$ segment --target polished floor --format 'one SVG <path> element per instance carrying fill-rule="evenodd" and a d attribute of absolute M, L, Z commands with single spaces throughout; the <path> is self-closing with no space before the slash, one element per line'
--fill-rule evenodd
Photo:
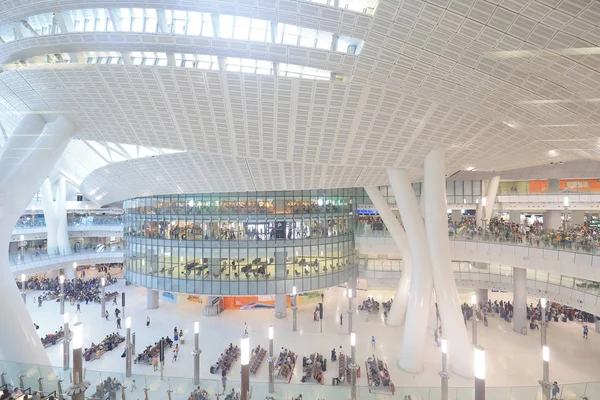
<path fill-rule="evenodd" d="M 121 280 L 109 290 L 125 290 L 127 294 L 126 315 L 131 316 L 133 330 L 136 334 L 136 349 L 139 353 L 146 345 L 154 344 L 161 336 L 172 336 L 173 328 L 183 329 L 186 342 L 181 347 L 178 361 L 173 363 L 169 353 L 164 371 L 164 376 L 189 378 L 193 377 L 193 323 L 200 320 L 201 378 L 218 380 L 221 376 L 210 374 L 209 368 L 229 343 L 238 343 L 247 323 L 252 346 L 268 346 L 267 334 L 269 324 L 275 327 L 275 352 L 282 347 L 295 351 L 301 357 L 317 351 L 328 356 L 332 348 L 342 348 L 344 352 L 350 352 L 350 342 L 347 330 L 347 299 L 342 288 L 333 288 L 325 291 L 325 317 L 323 321 L 323 333 L 319 332 L 321 324 L 313 321 L 314 304 L 300 307 L 298 311 L 298 332 L 292 332 L 292 311 L 288 310 L 288 318 L 276 319 L 272 309 L 259 309 L 240 311 L 228 310 L 216 317 L 203 317 L 201 304 L 184 301 L 174 304 L 161 300 L 159 310 L 146 310 L 146 289 L 124 285 Z M 512 331 L 512 326 L 496 317 L 489 317 L 489 327 L 479 326 L 479 344 L 485 347 L 487 354 L 487 386 L 537 386 L 542 370 L 539 331 L 531 332 L 527 335 L 520 335 Z M 415 375 L 404 372 L 396 364 L 402 338 L 402 329 L 386 326 L 381 315 L 368 317 L 363 312 L 355 312 L 354 323 L 357 339 L 357 360 L 364 370 L 365 361 L 373 352 L 387 363 L 394 383 L 398 387 L 439 387 L 440 349 L 434 345 L 433 330 L 429 329 L 429 336 L 426 341 L 427 355 L 422 373 Z M 591 326 L 589 340 L 582 339 L 582 325 L 577 322 L 551 323 L 548 332 L 548 343 L 552 350 L 551 378 L 563 384 L 598 380 L 598 361 L 600 357 L 600 337 Z M 74 306 L 66 305 L 66 310 L 84 324 L 84 348 L 92 342 L 99 343 L 106 334 L 117 331 L 114 310 L 115 306 L 106 305 L 111 314 L 108 322 L 100 317 L 100 304 L 81 305 L 82 312 L 76 315 Z M 61 321 L 58 302 L 45 302 L 40 309 L 33 301 L 36 292 L 29 292 L 27 305 L 35 323 L 39 325 L 40 336 L 58 329 Z M 107 353 L 99 360 L 83 363 L 87 371 L 113 371 L 124 372 L 126 362 L 120 357 L 122 349 Z M 51 362 L 55 366 L 62 366 L 62 345 L 56 345 L 46 349 Z M 265 360 L 251 382 L 268 382 L 268 366 Z M 361 300 L 371 295 L 381 302 L 389 299 L 393 293 L 360 291 Z M 133 365 L 133 374 L 158 375 L 150 365 Z M 472 387 L 472 380 L 451 376 L 450 387 Z M 330 364 L 325 375 L 325 383 L 330 386 L 332 377 L 337 374 L 337 365 Z M 239 380 L 239 368 L 234 367 L 228 378 L 233 382 Z M 291 383 L 300 383 L 301 371 L 297 364 Z M 511 299 L 509 294 L 489 293 L 492 299 Z M 371 335 L 376 336 L 376 349 L 372 349 L 370 342 Z M 368 384 L 363 374 L 357 384 L 364 386 Z M 344 326 L 339 325 L 339 314 L 344 313 Z M 150 328 L 145 326 L 147 315 L 151 320 Z"/>

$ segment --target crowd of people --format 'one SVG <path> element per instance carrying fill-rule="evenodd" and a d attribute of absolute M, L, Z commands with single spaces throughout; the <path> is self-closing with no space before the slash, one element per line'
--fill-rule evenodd
<path fill-rule="evenodd" d="M 65 299 L 74 302 L 100 302 L 101 290 L 101 278 L 97 277 L 88 279 L 78 278 L 64 281 Z M 41 306 L 42 301 L 55 300 L 60 299 L 60 282 L 59 277 L 51 278 L 32 276 L 24 283 L 25 289 L 31 290 L 42 291 L 42 294 L 37 297 L 37 303 Z M 105 286 L 116 283 L 116 279 L 108 273 L 105 278 Z M 114 297 L 116 292 L 107 294 L 107 299 Z M 19 289 L 23 291 L 21 281 L 16 282 Z"/>
<path fill-rule="evenodd" d="M 46 334 L 43 338 L 42 336 L 41 341 L 44 347 L 47 347 L 55 344 L 64 339 L 64 332 L 63 327 L 62 328 L 61 326 L 59 330 L 54 332 L 55 333 Z"/>
<path fill-rule="evenodd" d="M 92 361 L 101 358 L 103 354 L 116 348 L 125 341 L 124 337 L 118 333 L 113 333 L 108 335 L 103 339 L 101 343 L 97 344 L 92 342 L 89 348 L 84 349 L 83 354 L 85 361 Z"/>
<path fill-rule="evenodd" d="M 117 400 L 117 393 L 122 389 L 122 383 L 115 377 L 107 377 L 107 379 L 96 385 L 96 390 L 92 397 L 92 398 L 102 400 Z"/>
<path fill-rule="evenodd" d="M 218 373 L 220 370 L 222 376 L 225 377 L 231 369 L 233 363 L 237 360 L 240 355 L 240 350 L 238 346 L 231 343 L 226 349 L 224 353 L 221 353 L 219 359 L 215 364 L 210 367 L 210 372 L 214 374 Z"/>

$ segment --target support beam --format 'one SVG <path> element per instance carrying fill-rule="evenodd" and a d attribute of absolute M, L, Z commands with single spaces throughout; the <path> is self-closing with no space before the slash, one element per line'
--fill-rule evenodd
<path fill-rule="evenodd" d="M 220 15 L 212 13 L 214 14 L 211 14 L 211 18 L 213 27 L 214 35 L 216 37 L 220 37 L 220 23 L 219 16 Z"/>
<path fill-rule="evenodd" d="M 0 360 L 15 361 L 32 364 L 51 365 L 42 346 L 30 316 L 20 298 L 19 292 L 15 285 L 8 257 L 8 247 L 13 227 L 48 173 L 64 151 L 76 128 L 68 119 L 60 116 L 42 132 L 45 122 L 39 115 L 31 114 L 25 116 L 0 153 L 0 164 L 9 168 L 0 168 L 4 173 L 0 180 L 0 239 L 0 309 L 4 318 L 12 323 L 4 324 L 0 334 Z M 15 142 L 19 142 L 23 135 L 30 135 L 34 140 L 28 151 L 15 152 Z"/>
<path fill-rule="evenodd" d="M 399 356 L 399 367 L 411 373 L 419 373 L 422 369 L 427 331 L 427 327 L 432 289 L 431 260 L 427 247 L 427 240 L 425 227 L 419 206 L 406 171 L 394 169 L 388 169 L 388 175 L 393 191 L 408 238 L 412 260 L 412 278 L 401 352 Z"/>
<path fill-rule="evenodd" d="M 15 40 L 19 40 L 24 38 L 25 36 L 24 31 L 26 30 L 20 21 L 16 21 L 18 22 L 13 22 L 13 29 L 15 37 Z"/>
<path fill-rule="evenodd" d="M 171 67 L 175 67 L 176 66 L 176 62 L 175 55 L 172 53 L 167 53 L 167 65 Z"/>
<path fill-rule="evenodd" d="M 109 16 L 111 21 L 113 25 L 114 31 L 122 31 L 122 21 L 121 17 L 116 9 L 109 9 Z"/>
<path fill-rule="evenodd" d="M 489 182 L 487 186 L 487 191 L 486 195 L 487 203 L 486 208 L 485 206 L 486 212 L 484 218 L 488 221 L 490 220 L 493 214 L 495 204 L 500 180 L 500 176 L 494 176 Z"/>
<path fill-rule="evenodd" d="M 131 65 L 133 64 L 131 54 L 128 52 L 122 52 L 121 54 L 124 66 L 125 65 Z"/>
<path fill-rule="evenodd" d="M 61 33 L 68 33 L 73 31 L 74 30 L 72 18 L 67 14 L 61 12 L 57 12 L 56 14 L 55 12 L 54 18 L 59 29 Z"/>
<path fill-rule="evenodd" d="M 49 179 L 46 177 L 40 191 L 47 231 L 47 253 L 50 255 L 56 255 L 58 250 L 57 245 L 57 236 L 58 222 L 57 218 L 56 205 L 53 199 L 52 192 L 52 186 Z"/>
<path fill-rule="evenodd" d="M 332 40 L 331 49 L 332 51 L 336 51 L 338 50 L 338 46 L 339 36 L 338 34 L 333 34 L 332 36 Z"/>
<path fill-rule="evenodd" d="M 394 242 L 401 252 L 403 261 L 402 273 L 395 292 L 394 300 L 387 319 L 387 324 L 393 326 L 400 326 L 404 324 L 409 297 L 411 283 L 412 265 L 410 246 L 408 238 L 404 229 L 390 208 L 386 200 L 381 193 L 378 187 L 373 186 L 364 188 L 390 233 Z"/>
<path fill-rule="evenodd" d="M 65 177 L 61 176 L 57 182 L 56 203 L 57 229 L 57 245 L 62 255 L 68 255 L 72 253 L 71 250 L 68 232 L 67 214 L 66 183 Z"/>
<path fill-rule="evenodd" d="M 164 9 L 157 9 L 158 28 L 159 32 L 164 33 L 170 33 L 168 27 L 166 16 L 166 13 Z"/>
<path fill-rule="evenodd" d="M 427 195 L 424 203 L 426 215 L 425 220 L 428 248 L 431 259 L 434 285 L 438 307 L 444 331 L 449 339 L 449 354 L 466 355 L 471 352 L 468 335 L 464 323 L 451 263 L 450 246 L 447 231 L 447 207 L 444 151 L 440 149 L 433 151 L 426 156 L 424 164 L 424 177 L 423 184 Z M 471 357 L 464 356 L 462 357 L 452 357 L 451 369 L 463 377 L 473 377 L 473 361 Z"/>

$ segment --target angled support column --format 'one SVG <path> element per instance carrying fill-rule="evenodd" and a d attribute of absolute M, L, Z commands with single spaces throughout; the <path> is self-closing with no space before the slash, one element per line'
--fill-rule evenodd
<path fill-rule="evenodd" d="M 473 358 L 469 356 L 472 352 L 462 314 L 451 263 L 450 250 L 450 245 L 447 233 L 447 210 L 445 172 L 445 162 L 443 150 L 435 150 L 426 156 L 424 166 L 424 185 L 427 195 L 424 202 L 426 213 L 425 222 L 429 252 L 432 263 L 433 278 L 437 302 L 445 336 L 448 340 L 449 350 L 451 357 L 451 369 L 463 377 L 473 377 Z"/>
<path fill-rule="evenodd" d="M 422 369 L 427 331 L 427 323 L 431 299 L 432 288 L 431 261 L 427 246 L 427 240 L 425 227 L 418 203 L 409 179 L 405 171 L 393 169 L 388 169 L 388 175 L 407 235 L 412 259 L 412 273 L 408 306 L 406 316 L 404 333 L 401 352 L 399 356 L 399 367 L 411 373 L 419 373 Z"/>
<path fill-rule="evenodd" d="M 63 152 L 76 129 L 74 125 L 64 117 L 60 117 L 47 127 L 42 136 L 45 122 L 39 115 L 26 115 L 0 153 L 0 165 L 7 168 L 0 168 L 4 173 L 0 180 L 0 309 L 4 318 L 12 323 L 4 324 L 0 332 L 0 360 L 17 361 L 32 364 L 51 365 L 25 306 L 21 300 L 19 292 L 15 284 L 8 257 L 9 242 L 13 228 L 21 214 L 40 186 L 47 173 L 54 165 Z M 19 146 L 18 142 L 25 137 L 33 144 L 27 149 L 14 152 Z"/>
<path fill-rule="evenodd" d="M 403 266 L 400 280 L 399 280 L 390 312 L 387 319 L 387 324 L 393 326 L 401 326 L 404 324 L 409 297 L 412 271 L 412 264 L 410 246 L 408 239 L 403 227 L 389 207 L 387 202 L 382 195 L 378 187 L 373 186 L 364 188 L 383 221 L 390 232 L 394 242 L 401 252 L 403 260 Z"/>
<path fill-rule="evenodd" d="M 47 253 L 50 255 L 56 255 L 58 250 L 57 239 L 58 225 L 56 205 L 53 199 L 52 190 L 52 186 L 49 179 L 47 177 L 41 187 L 41 197 L 46 224 L 47 232 Z"/>
<path fill-rule="evenodd" d="M 497 195 L 499 185 L 500 177 L 495 175 L 488 183 L 487 187 L 486 198 L 487 204 L 485 208 L 485 217 L 484 215 L 485 220 L 489 221 L 492 216 Z"/>

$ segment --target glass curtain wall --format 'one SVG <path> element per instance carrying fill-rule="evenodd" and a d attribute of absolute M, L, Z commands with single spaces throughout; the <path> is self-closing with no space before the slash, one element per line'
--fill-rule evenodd
<path fill-rule="evenodd" d="M 346 270 L 354 265 L 355 189 L 331 189 L 327 190 L 171 195 L 131 199 L 124 202 L 124 232 L 127 270 L 141 275 L 148 281 L 136 283 L 151 287 L 158 281 L 161 289 L 184 292 L 207 292 L 204 282 L 221 283 L 286 280 L 315 277 L 315 286 L 323 287 L 321 280 L 327 281 L 327 276 Z M 217 293 L 212 284 L 210 292 Z"/>

